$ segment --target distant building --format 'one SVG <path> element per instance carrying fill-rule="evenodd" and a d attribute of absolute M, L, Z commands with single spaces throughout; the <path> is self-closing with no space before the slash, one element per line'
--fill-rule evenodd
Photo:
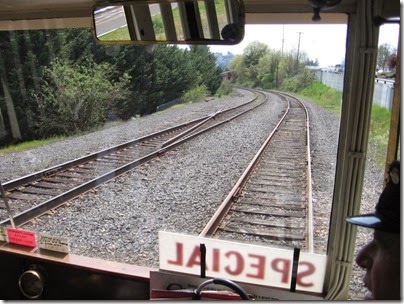
<path fill-rule="evenodd" d="M 230 81 L 233 77 L 234 76 L 232 72 L 230 71 L 224 71 L 226 72 L 222 72 L 221 74 L 223 78 L 223 79 L 228 80 Z"/>
<path fill-rule="evenodd" d="M 344 66 L 340 64 L 338 64 L 334 66 L 325 67 L 327 68 L 325 68 L 320 69 L 325 72 L 338 73 L 344 73 Z"/>
<path fill-rule="evenodd" d="M 320 70 L 322 69 L 318 66 L 310 65 L 306 65 L 305 68 L 311 70 L 315 71 Z"/>

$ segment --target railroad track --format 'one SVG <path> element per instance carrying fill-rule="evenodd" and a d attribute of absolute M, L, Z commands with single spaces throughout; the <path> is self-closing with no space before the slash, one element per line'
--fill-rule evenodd
<path fill-rule="evenodd" d="M 202 118 L 195 120 L 131 141 L 65 163 L 7 182 L 3 184 L 5 195 L 13 214 L 13 219 L 16 226 L 21 225 L 31 220 L 100 185 L 105 182 L 160 156 L 166 152 L 203 133 L 230 121 L 257 108 L 265 102 L 266 98 L 264 94 L 260 93 L 253 98 L 240 106 L 217 112 Z M 4 204 L 0 204 L 0 225 L 7 225 L 11 222 Z"/>
<path fill-rule="evenodd" d="M 288 247 L 301 248 L 309 252 L 313 252 L 313 240 L 311 194 L 311 180 L 309 126 L 309 120 L 306 108 L 298 99 L 288 94 L 273 92 L 286 102 L 286 111 L 274 129 L 208 224 L 199 236 L 211 236 L 216 238 L 258 242 Z"/>

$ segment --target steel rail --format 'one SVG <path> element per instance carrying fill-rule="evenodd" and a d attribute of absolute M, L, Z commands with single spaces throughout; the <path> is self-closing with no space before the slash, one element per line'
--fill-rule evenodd
<path fill-rule="evenodd" d="M 286 93 L 282 93 L 292 98 L 293 98 L 301 104 L 305 110 L 306 118 L 306 149 L 307 167 L 306 171 L 307 177 L 307 185 L 306 183 L 307 190 L 308 216 L 307 234 L 308 236 L 308 250 L 310 253 L 314 253 L 314 230 L 313 225 L 314 219 L 313 214 L 312 191 L 311 165 L 311 154 L 310 131 L 310 119 L 307 108 L 301 101 L 294 96 Z"/>
<path fill-rule="evenodd" d="M 181 138 L 192 132 L 194 130 L 205 124 L 222 111 L 219 111 L 211 115 L 204 120 L 192 127 L 174 137 L 168 140 L 162 144 L 161 145 L 162 148 L 167 146 L 172 143 L 177 141 Z"/>
<path fill-rule="evenodd" d="M 197 123 L 206 118 L 201 118 L 191 121 L 153 133 L 137 139 L 133 140 L 108 148 L 96 152 L 83 157 L 72 160 L 40 171 L 5 182 L 3 186 L 6 191 L 23 185 L 41 178 L 46 176 L 52 174 L 57 171 L 64 170 L 74 167 L 82 163 L 87 162 L 122 149 L 132 146 L 165 133 L 173 131 L 187 126 L 191 124 Z"/>
<path fill-rule="evenodd" d="M 233 201 L 238 197 L 240 192 L 250 178 L 254 169 L 259 162 L 272 139 L 278 130 L 280 126 L 285 120 L 290 110 L 290 103 L 288 99 L 287 109 L 284 114 L 257 153 L 225 199 L 202 231 L 199 236 L 207 236 L 215 234 L 220 225 L 232 206 Z M 309 129 L 310 123 L 307 109 L 302 102 L 292 95 L 274 91 L 272 92 L 283 96 L 287 96 L 298 102 L 302 107 L 304 109 L 306 121 L 305 125 L 306 127 L 306 172 L 306 197 L 305 201 L 307 202 L 306 231 L 306 242 L 308 252 L 313 252 L 313 219 L 312 202 L 311 179 L 311 169 L 310 146 L 310 136 Z"/>
<path fill-rule="evenodd" d="M 244 111 L 222 121 L 205 128 L 199 131 L 189 135 L 184 138 L 187 140 L 189 140 L 206 132 L 221 125 L 229 122 L 261 106 L 265 103 L 267 99 L 265 97 L 264 101 L 263 101 L 252 108 Z"/>
<path fill-rule="evenodd" d="M 289 104 L 284 114 L 279 121 L 264 143 L 258 151 L 241 176 L 220 206 L 199 235 L 201 237 L 213 235 L 216 231 L 220 223 L 228 212 L 231 206 L 231 203 L 233 199 L 238 193 L 246 182 L 252 171 L 255 167 L 265 150 L 271 140 L 282 122 L 283 122 L 288 113 L 290 108 Z"/>
<path fill-rule="evenodd" d="M 230 109 L 224 110 L 220 110 L 217 112 L 207 117 L 207 118 L 196 125 L 188 129 L 182 133 L 163 143 L 161 147 L 169 146 L 168 145 L 177 141 L 181 138 L 186 136 L 207 123 L 213 119 L 217 116 L 221 114 L 224 114 L 230 111 L 233 111 L 257 100 L 258 96 L 256 91 L 250 90 L 251 89 L 241 88 L 243 89 L 251 92 L 255 94 L 255 97 L 248 102 L 246 103 Z M 247 109 L 247 111 L 240 113 L 243 114 L 249 111 Z M 235 117 L 230 118 L 234 120 Z"/>

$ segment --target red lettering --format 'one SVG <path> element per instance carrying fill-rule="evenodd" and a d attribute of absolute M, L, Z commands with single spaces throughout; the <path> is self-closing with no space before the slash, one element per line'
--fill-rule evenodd
<path fill-rule="evenodd" d="M 200 266 L 201 259 L 200 252 L 200 248 L 199 246 L 195 246 L 193 251 L 186 265 L 186 267 L 190 267 L 190 268 L 194 266 L 195 265 Z"/>
<path fill-rule="evenodd" d="M 225 271 L 232 275 L 237 275 L 241 274 L 244 268 L 244 262 L 243 258 L 240 253 L 239 253 L 235 251 L 230 251 L 225 254 L 226 257 L 231 257 L 229 256 L 234 255 L 236 258 L 236 263 L 232 263 L 236 265 L 236 266 L 235 270 L 233 270 L 228 266 L 225 267 Z"/>
<path fill-rule="evenodd" d="M 300 271 L 301 266 L 303 265 L 307 266 L 307 270 L 302 272 L 298 271 L 297 280 L 296 284 L 305 287 L 310 287 L 314 285 L 312 282 L 308 283 L 304 283 L 301 279 L 312 274 L 316 271 L 315 267 L 312 263 L 306 262 L 300 262 L 299 265 L 299 269 Z"/>
<path fill-rule="evenodd" d="M 282 273 L 282 277 L 281 282 L 284 283 L 288 283 L 289 280 L 290 266 L 291 263 L 290 260 L 278 258 L 277 258 L 272 261 L 271 266 L 274 271 Z"/>
<path fill-rule="evenodd" d="M 219 272 L 220 268 L 220 253 L 219 249 L 213 249 L 213 260 L 212 271 L 214 271 Z"/>
<path fill-rule="evenodd" d="M 176 243 L 176 259 L 175 261 L 171 260 L 168 260 L 168 263 L 171 264 L 178 265 L 182 266 L 183 264 L 183 244 L 181 243 Z"/>
<path fill-rule="evenodd" d="M 247 255 L 252 258 L 256 258 L 258 260 L 256 264 L 250 263 L 251 268 L 257 268 L 257 272 L 255 274 L 247 273 L 246 276 L 248 277 L 262 279 L 264 278 L 265 266 L 265 256 L 258 255 L 252 254 Z"/>

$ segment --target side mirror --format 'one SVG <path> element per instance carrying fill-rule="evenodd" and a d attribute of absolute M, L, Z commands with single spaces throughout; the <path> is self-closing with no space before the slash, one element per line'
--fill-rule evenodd
<path fill-rule="evenodd" d="M 244 37 L 245 16 L 244 7 L 242 0 L 179 0 L 174 2 L 165 0 L 147 1 L 141 1 L 114 2 L 95 7 L 93 11 L 93 21 L 97 42 L 104 44 L 216 44 L 231 45 L 239 43 Z"/>

